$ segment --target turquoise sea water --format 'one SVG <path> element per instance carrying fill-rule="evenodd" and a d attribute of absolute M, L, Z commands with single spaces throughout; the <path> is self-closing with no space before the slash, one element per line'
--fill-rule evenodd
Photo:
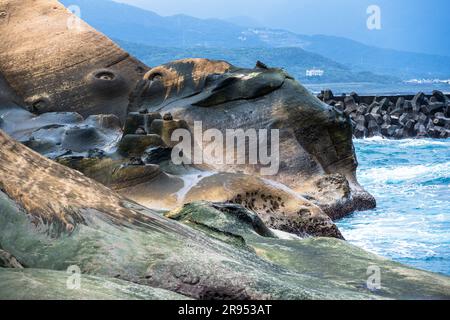
<path fill-rule="evenodd" d="M 450 140 L 404 140 L 398 141 L 378 139 L 355 140 L 360 165 L 358 175 L 360 183 L 377 198 L 378 208 L 372 211 L 356 213 L 349 217 L 338 222 L 339 227 L 348 241 L 367 250 L 402 263 L 418 268 L 450 275 Z"/>

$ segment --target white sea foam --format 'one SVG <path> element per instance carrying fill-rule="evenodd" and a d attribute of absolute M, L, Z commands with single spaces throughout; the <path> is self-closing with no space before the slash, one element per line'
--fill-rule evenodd
<path fill-rule="evenodd" d="M 369 180 L 380 183 L 395 182 L 399 182 L 421 178 L 424 179 L 433 179 L 443 177 L 450 177 L 450 162 L 444 163 L 426 166 L 427 165 L 405 166 L 401 166 L 382 168 L 374 168 L 361 171 L 359 175 L 361 179 L 368 181 Z"/>

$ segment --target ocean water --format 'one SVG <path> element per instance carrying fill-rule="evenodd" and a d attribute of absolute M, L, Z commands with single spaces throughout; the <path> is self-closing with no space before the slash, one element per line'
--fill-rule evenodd
<path fill-rule="evenodd" d="M 360 165 L 358 175 L 360 183 L 377 198 L 378 208 L 372 211 L 355 213 L 337 223 L 347 240 L 356 245 L 374 253 L 417 268 L 450 275 L 450 140 L 402 140 L 398 141 L 377 139 L 356 140 L 355 144 Z"/>

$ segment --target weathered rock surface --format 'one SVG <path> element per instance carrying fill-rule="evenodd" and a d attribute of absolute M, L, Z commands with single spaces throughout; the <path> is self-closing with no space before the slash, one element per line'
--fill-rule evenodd
<path fill-rule="evenodd" d="M 23 267 L 17 260 L 17 259 L 7 252 L 0 249 L 0 268 L 9 268 L 22 269 Z"/>
<path fill-rule="evenodd" d="M 253 69 L 238 68 L 226 62 L 201 59 L 188 59 L 149 69 L 124 52 L 108 39 L 69 13 L 56 1 L 43 0 L 35 1 L 31 7 L 24 1 L 2 1 L 6 13 L 0 30 L 2 34 L 0 71 L 32 113 L 43 114 L 37 118 L 32 115 L 23 114 L 15 119 L 3 119 L 0 125 L 15 138 L 41 153 L 51 157 L 70 156 L 102 157 L 104 153 L 114 159 L 117 140 L 115 134 L 104 134 L 118 123 L 111 118 L 101 121 L 88 121 L 87 117 L 101 113 L 112 114 L 126 121 L 124 137 L 118 147 L 120 157 L 139 158 L 139 154 L 150 148 L 172 147 L 171 134 L 175 129 L 192 127 L 193 121 L 203 121 L 204 129 L 215 128 L 224 131 L 228 129 L 280 129 L 281 166 L 278 174 L 269 178 L 298 192 L 303 192 L 304 186 L 315 179 L 328 175 L 341 174 L 348 182 L 352 196 L 329 200 L 325 208 L 333 216 L 343 216 L 353 211 L 374 208 L 375 201 L 358 183 L 355 175 L 357 163 L 351 139 L 351 126 L 345 116 L 318 100 L 283 70 L 268 67 L 260 63 Z M 254 175 L 260 173 L 261 165 L 217 165 L 207 170 Z M 25 137 L 19 135 L 24 133 L 15 126 L 25 116 L 35 128 L 25 128 Z M 36 44 L 37 35 L 49 35 Z M 24 32 L 24 28 L 31 28 L 29 32 Z M 51 113 L 63 111 L 71 113 Z M 50 142 L 48 136 L 55 138 Z"/>
<path fill-rule="evenodd" d="M 77 112 L 84 116 L 95 114 L 114 114 L 124 120 L 130 92 L 134 87 L 135 82 L 141 78 L 148 68 L 143 64 L 129 55 L 110 40 L 73 15 L 57 1 L 45 0 L 33 1 L 32 6 L 28 0 L 1 0 L 0 9 L 4 13 L 0 19 L 0 71 L 12 87 L 25 101 L 30 111 L 39 114 L 51 111 Z"/>
<path fill-rule="evenodd" d="M 4 269 L 0 268 L 0 281 L 2 284 L 0 291 L 0 296 L 2 300 L 188 300 L 189 298 L 169 291 L 131 283 L 118 279 L 86 275 L 81 275 L 80 288 L 68 289 L 68 272 L 39 269 L 28 269 L 18 270 Z"/>
<path fill-rule="evenodd" d="M 344 198 L 334 199 L 327 207 L 332 216 L 343 216 L 353 211 L 374 208 L 375 200 L 357 183 L 356 174 L 357 160 L 353 149 L 351 124 L 344 115 L 333 108 L 321 102 L 285 72 L 281 69 L 269 68 L 242 69 L 221 61 L 214 61 L 203 59 L 185 59 L 151 69 L 137 86 L 130 105 L 130 111 L 146 109 L 150 112 L 170 113 L 176 118 L 184 119 L 194 132 L 194 121 L 202 121 L 203 130 L 218 129 L 225 135 L 227 129 L 280 129 L 280 169 L 277 175 L 265 177 L 283 184 L 298 192 L 303 193 L 306 184 L 315 179 L 331 174 L 340 174 L 349 185 L 351 196 Z M 261 165 L 244 165 L 214 164 L 210 167 L 217 171 L 234 173 L 241 172 L 250 175 L 260 175 Z M 216 142 L 211 142 L 207 145 L 194 136 L 198 145 L 214 148 Z M 233 155 L 236 149 L 226 150 L 227 154 Z"/>
<path fill-rule="evenodd" d="M 18 271 L 0 268 L 0 280 L 12 283 L 8 288 L 0 287 L 0 298 L 80 298 L 78 294 L 64 290 L 63 272 L 75 264 L 82 272 L 86 285 L 81 293 L 86 298 L 114 298 L 123 299 L 188 297 L 202 299 L 306 299 L 449 298 L 449 278 L 407 268 L 366 253 L 337 239 L 304 240 L 278 230 L 288 231 L 302 237 L 319 236 L 343 238 L 332 220 L 355 210 L 373 208 L 376 202 L 356 181 L 357 160 L 353 149 L 351 124 L 344 114 L 318 100 L 284 71 L 258 63 L 255 69 L 241 69 L 222 61 L 188 59 L 149 69 L 128 55 L 106 38 L 71 15 L 56 1 L 3 1 L 0 5 L 3 14 L 0 18 L 0 155 L 0 244 L 6 267 L 22 265 L 29 269 Z M 278 174 L 268 178 L 259 176 L 260 166 L 251 165 L 184 167 L 170 163 L 171 133 L 178 128 L 192 129 L 193 121 L 203 121 L 204 129 L 280 129 L 281 168 Z M 367 268 L 371 265 L 381 266 L 389 280 L 379 292 L 367 290 Z M 380 117 L 367 118 L 373 132 Z M 170 209 L 181 208 L 166 214 L 149 208 Z M 411 128 L 410 120 L 399 116 L 397 120 Z M 354 94 L 348 101 L 354 109 L 358 99 Z M 439 125 L 443 112 L 434 105 Z M 34 41 L 41 34 L 49 34 L 40 43 Z M 27 286 L 30 280 L 38 284 L 32 291 Z M 207 199 L 213 202 L 187 203 Z M 386 101 L 379 101 L 384 109 Z"/>
<path fill-rule="evenodd" d="M 170 161 L 170 147 L 166 158 L 159 158 L 156 162 L 152 154 L 159 148 L 167 148 L 159 135 L 154 133 L 139 135 L 125 135 L 121 138 L 121 130 L 114 119 L 106 116 L 91 116 L 85 121 L 78 114 L 66 113 L 47 113 L 40 116 L 36 116 L 17 106 L 6 109 L 0 107 L 0 115 L 4 120 L 3 127 L 13 136 L 27 146 L 56 161 L 76 170 L 135 201 L 150 208 L 171 210 L 186 203 L 202 200 L 228 202 L 238 202 L 257 213 L 270 227 L 304 236 L 322 236 L 342 238 L 340 232 L 328 216 L 314 204 L 292 191 L 289 192 L 279 186 L 271 185 L 259 178 L 243 174 L 217 173 L 206 171 L 179 169 L 173 167 L 161 168 L 160 164 Z M 192 178 L 196 173 L 200 178 Z"/>
<path fill-rule="evenodd" d="M 408 268 L 366 253 L 339 240 L 282 240 L 266 227 L 257 216 L 236 205 L 198 204 L 187 206 L 168 216 L 189 223 L 194 229 L 163 217 L 122 197 L 79 173 L 44 158 L 0 132 L 0 245 L 30 269 L 23 271 L 27 279 L 22 278 L 22 274 L 0 269 L 0 278 L 12 286 L 0 286 L 0 297 L 9 299 L 22 297 L 39 298 L 79 298 L 78 294 L 63 290 L 62 274 L 53 271 L 66 271 L 69 266 L 78 265 L 83 275 L 86 297 L 127 299 L 160 297 L 165 298 L 179 297 L 166 291 L 157 291 L 151 288 L 165 289 L 188 297 L 204 299 L 328 299 L 450 298 L 450 280 L 446 277 Z M 371 291 L 366 288 L 367 268 L 373 264 L 382 268 L 386 281 L 380 291 Z M 30 290 L 26 284 L 29 280 L 36 281 L 41 292 Z"/>

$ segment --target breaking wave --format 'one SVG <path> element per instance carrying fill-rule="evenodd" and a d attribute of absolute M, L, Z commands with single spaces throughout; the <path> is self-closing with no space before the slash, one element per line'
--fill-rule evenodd
<path fill-rule="evenodd" d="M 398 141 L 375 138 L 355 142 L 360 165 L 358 175 L 361 184 L 377 198 L 378 208 L 372 211 L 356 213 L 349 217 L 338 222 L 339 227 L 348 241 L 375 253 L 415 267 L 450 275 L 450 140 L 402 140 Z"/>

